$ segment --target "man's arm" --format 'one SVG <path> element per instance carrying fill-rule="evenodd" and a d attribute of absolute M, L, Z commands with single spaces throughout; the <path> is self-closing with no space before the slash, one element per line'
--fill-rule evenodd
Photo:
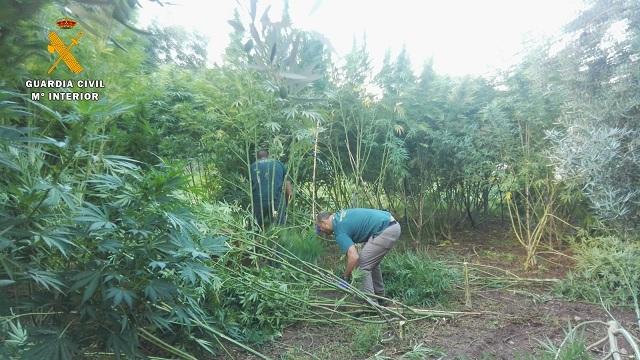
<path fill-rule="evenodd" d="M 282 170 L 282 174 L 284 182 L 284 188 L 287 201 L 288 202 L 292 201 L 293 193 L 293 187 L 291 182 L 287 177 L 287 170 L 285 166 L 280 161 L 279 164 Z"/>
<path fill-rule="evenodd" d="M 285 189 L 287 197 L 287 200 L 290 202 L 292 200 L 293 196 L 293 188 L 292 183 L 288 180 L 286 180 L 285 185 Z"/>
<path fill-rule="evenodd" d="M 346 266 L 345 271 L 343 277 L 346 279 L 350 279 L 352 274 L 352 271 L 358 266 L 359 262 L 359 255 L 355 245 L 351 245 L 347 251 L 346 256 Z"/>

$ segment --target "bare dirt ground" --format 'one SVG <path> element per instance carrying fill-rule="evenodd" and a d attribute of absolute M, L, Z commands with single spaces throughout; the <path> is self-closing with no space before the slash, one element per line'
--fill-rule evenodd
<path fill-rule="evenodd" d="M 558 346 L 565 337 L 568 328 L 582 322 L 594 320 L 605 321 L 611 320 L 611 315 L 638 338 L 638 322 L 631 307 L 610 309 L 610 314 L 600 305 L 563 300 L 553 294 L 548 287 L 518 287 L 476 290 L 472 294 L 472 309 L 465 308 L 462 292 L 454 297 L 454 302 L 447 305 L 447 310 L 480 312 L 480 315 L 465 315 L 452 318 L 433 318 L 405 324 L 404 338 L 376 344 L 365 352 L 353 352 L 354 336 L 359 325 L 347 326 L 329 325 L 315 326 L 300 324 L 285 329 L 280 339 L 259 349 L 263 353 L 275 359 L 369 359 L 375 355 L 397 358 L 419 345 L 433 350 L 432 354 L 417 358 L 435 359 L 540 359 L 544 343 L 550 342 Z M 461 260 L 508 269 L 520 276 L 530 278 L 562 278 L 573 264 L 571 258 L 554 252 L 543 253 L 536 271 L 523 272 L 521 264 L 524 253 L 521 247 L 510 238 L 508 228 L 498 224 L 491 224 L 481 229 L 454 234 L 443 246 L 433 246 L 420 249 L 442 259 Z M 583 333 L 586 344 L 591 344 L 606 335 L 606 327 L 599 325 L 591 325 Z M 606 354 L 595 351 L 591 355 L 602 359 Z M 238 359 L 255 357 L 236 352 Z M 389 328 L 384 328 L 385 336 L 392 333 Z M 562 253 L 569 254 L 565 248 Z"/>

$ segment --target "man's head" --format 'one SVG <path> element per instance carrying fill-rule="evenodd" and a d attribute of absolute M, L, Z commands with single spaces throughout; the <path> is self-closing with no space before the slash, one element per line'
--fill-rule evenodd
<path fill-rule="evenodd" d="M 262 149 L 257 152 L 257 158 L 260 160 L 265 159 L 269 157 L 269 153 L 268 150 L 264 149 Z"/>
<path fill-rule="evenodd" d="M 332 218 L 333 214 L 325 211 L 324 212 L 320 212 L 316 217 L 316 226 L 317 230 L 322 232 L 326 234 L 332 234 L 333 232 L 333 227 Z"/>

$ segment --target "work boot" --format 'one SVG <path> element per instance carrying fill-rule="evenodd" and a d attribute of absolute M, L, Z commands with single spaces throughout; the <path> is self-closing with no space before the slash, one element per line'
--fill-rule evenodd
<path fill-rule="evenodd" d="M 385 299 L 377 298 L 376 299 L 377 303 L 381 306 L 385 307 L 389 305 L 389 301 Z M 375 296 L 385 297 L 385 294 L 383 293 L 376 293 Z"/>

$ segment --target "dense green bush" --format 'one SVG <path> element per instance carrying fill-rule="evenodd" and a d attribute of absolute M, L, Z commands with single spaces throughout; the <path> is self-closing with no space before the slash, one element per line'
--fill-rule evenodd
<path fill-rule="evenodd" d="M 393 252 L 384 258 L 382 265 L 383 277 L 385 281 L 386 296 L 402 301 L 408 305 L 417 305 L 432 306 L 440 302 L 452 291 L 454 286 L 461 281 L 461 275 L 457 270 L 449 267 L 442 262 L 436 261 L 421 253 L 413 252 Z"/>
<path fill-rule="evenodd" d="M 315 264 L 324 253 L 325 249 L 315 232 L 307 227 L 303 229 L 286 229 L 279 233 L 279 244 L 287 251 L 294 255 L 301 260 Z"/>
<path fill-rule="evenodd" d="M 95 347 L 131 358 L 141 355 L 141 337 L 166 351 L 166 344 L 154 339 L 151 333 L 173 333 L 173 339 L 183 339 L 181 347 L 190 343 L 195 346 L 203 328 L 199 325 L 216 326 L 215 322 L 203 311 L 206 289 L 219 287 L 220 278 L 211 270 L 212 259 L 224 254 L 227 249 L 225 239 L 194 216 L 180 194 L 185 182 L 177 171 L 164 167 L 142 170 L 136 161 L 118 156 L 88 154 L 79 147 L 72 152 L 54 141 L 27 135 L 23 129 L 3 126 L 0 130 L 0 153 L 4 174 L 0 181 L 0 226 L 3 230 L 0 239 L 0 277 L 4 292 L 11 295 L 1 297 L 0 316 L 10 327 L 25 329 L 22 337 L 17 330 L 3 338 L 11 345 L 3 348 L 4 355 L 27 359 L 71 359 Z M 49 161 L 48 156 L 65 160 L 73 166 Z M 40 313 L 38 318 L 22 315 L 28 313 Z"/>
<path fill-rule="evenodd" d="M 571 27 L 579 39 L 552 58 L 541 47 L 503 79 L 455 78 L 435 74 L 432 63 L 426 63 L 419 77 L 414 76 L 407 51 L 386 59 L 380 72 L 374 77 L 365 45 L 355 45 L 344 66 L 336 65 L 320 36 L 294 29 L 287 14 L 276 24 L 265 13 L 242 25 L 239 14 L 230 24 L 236 29 L 223 65 L 205 69 L 202 57 L 184 67 L 182 46 L 164 64 L 152 49 L 170 33 L 151 39 L 112 26 L 134 17 L 136 1 L 98 2 L 33 0 L 9 2 L 0 35 L 1 64 L 0 127 L 0 292 L 0 329 L 0 357 L 66 360 L 106 351 L 127 359 L 151 354 L 182 358 L 216 352 L 222 340 L 258 343 L 272 337 L 291 321 L 318 317 L 327 300 L 316 294 L 337 280 L 307 263 L 316 263 L 325 249 L 311 231 L 293 229 L 256 234 L 248 230 L 250 189 L 246 171 L 258 146 L 269 145 L 272 155 L 284 161 L 297 191 L 289 209 L 305 215 L 320 207 L 366 206 L 389 209 L 400 217 L 416 244 L 495 214 L 509 192 L 529 202 L 548 171 L 546 156 L 553 157 L 557 179 L 581 189 L 600 218 L 629 230 L 638 227 L 639 128 L 638 67 L 638 2 L 597 0 Z M 30 102 L 24 80 L 41 76 L 47 42 L 45 30 L 65 9 L 79 6 L 95 37 L 102 39 L 99 46 L 81 46 L 73 50 L 81 63 L 92 63 L 90 76 L 109 83 L 100 102 Z M 606 237 L 583 242 L 578 249 L 578 266 L 558 288 L 568 297 L 628 304 L 639 283 L 638 244 Z M 441 302 L 460 280 L 460 273 L 419 253 L 392 253 L 382 262 L 388 295 L 412 305 L 433 305 Z M 628 23 L 624 39 L 606 50 L 601 45 L 611 24 Z M 562 219 L 588 209 L 573 193 L 566 193 L 568 209 L 556 208 L 552 213 Z M 372 77 L 382 91 L 380 98 L 367 93 Z M 307 215 L 292 219 L 295 226 L 308 221 Z M 204 199 L 230 204 L 203 205 Z M 362 345 L 372 338 L 363 329 Z M 67 76 L 60 69 L 53 78 Z M 111 41 L 127 52 L 112 48 Z"/>
<path fill-rule="evenodd" d="M 54 140 L 27 135 L 24 129 L 0 126 L 0 166 L 6 171 L 0 182 L 0 285 L 9 296 L 0 296 L 0 355 L 10 358 L 39 359 L 72 359 L 94 349 L 104 350 L 130 358 L 167 352 L 175 355 L 183 351 L 198 354 L 202 352 L 215 353 L 219 346 L 212 339 L 228 338 L 245 343 L 259 343 L 271 338 L 301 313 L 307 313 L 310 282 L 272 266 L 254 267 L 244 242 L 252 235 L 243 229 L 241 211 L 225 205 L 204 205 L 192 201 L 181 172 L 165 165 L 144 169 L 140 163 L 125 157 L 104 155 L 90 156 L 81 151 L 71 154 Z M 74 167 L 47 162 L 45 154 L 67 159 Z M 299 246 L 304 246 L 306 233 L 291 233 L 298 236 Z M 227 241 L 234 244 L 231 253 Z"/>
<path fill-rule="evenodd" d="M 615 304 L 628 305 L 632 303 L 634 293 L 638 295 L 640 280 L 640 244 L 636 241 L 625 240 L 612 236 L 590 238 L 576 245 L 576 254 L 577 262 L 574 270 L 568 273 L 563 282 L 559 285 L 557 290 L 566 297 L 573 299 L 583 299 L 594 302 L 600 302 L 601 297 L 607 304 Z"/>
<path fill-rule="evenodd" d="M 640 11 L 640 3 L 633 0 L 596 0 L 565 28 L 566 36 L 576 39 L 555 56 L 557 62 L 553 65 L 564 79 L 557 88 L 567 100 L 563 106 L 565 109 L 559 117 L 558 126 L 549 136 L 553 146 L 552 157 L 556 165 L 556 173 L 563 181 L 576 183 L 590 201 L 592 208 L 599 218 L 623 232 L 635 232 L 640 226 L 640 176 L 640 120 L 640 64 L 635 57 L 640 50 L 640 32 L 638 24 Z M 624 30 L 614 41 L 610 40 L 610 30 L 623 23 Z M 601 15 L 606 8 L 606 16 Z"/>

